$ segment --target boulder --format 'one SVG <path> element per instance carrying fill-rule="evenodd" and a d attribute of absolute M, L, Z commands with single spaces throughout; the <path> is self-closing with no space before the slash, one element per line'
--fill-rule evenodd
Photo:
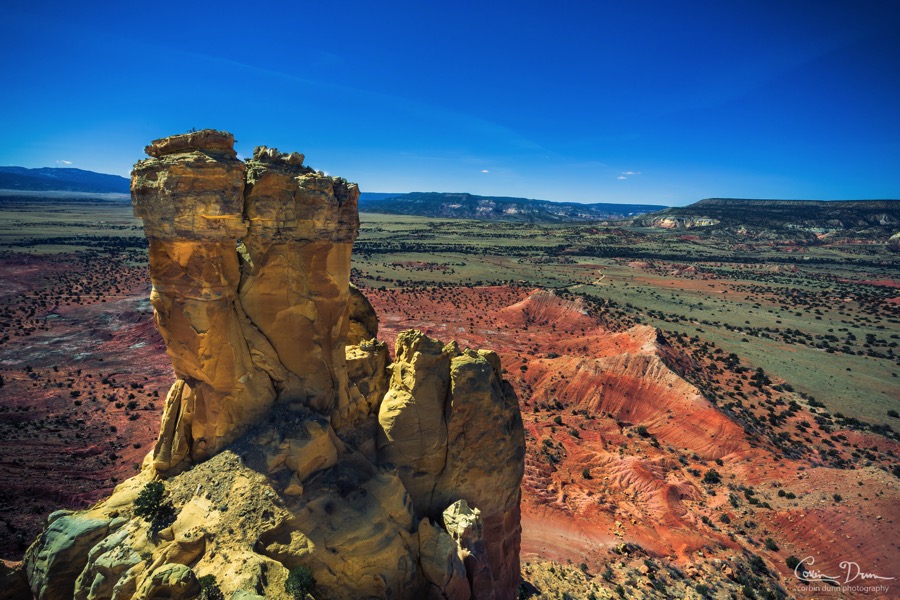
<path fill-rule="evenodd" d="M 75 581 L 87 563 L 91 549 L 109 533 L 111 520 L 99 518 L 90 518 L 77 514 L 63 515 L 54 520 L 27 551 L 24 560 L 24 569 L 31 589 L 38 600 L 72 600 L 75 588 Z"/>
<path fill-rule="evenodd" d="M 200 594 L 200 586 L 197 578 L 189 566 L 176 563 L 162 564 L 146 578 L 135 594 L 134 600 L 193 600 Z"/>
<path fill-rule="evenodd" d="M 431 597 L 458 600 L 466 600 L 472 597 L 469 583 L 466 577 L 466 571 L 458 544 L 448 532 L 426 519 L 422 519 L 418 528 L 419 550 L 419 558 L 422 571 L 425 578 L 429 585 L 429 593 Z"/>

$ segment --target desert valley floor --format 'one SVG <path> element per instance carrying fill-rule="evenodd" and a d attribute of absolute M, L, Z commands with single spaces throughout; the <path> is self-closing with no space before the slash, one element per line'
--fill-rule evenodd
<path fill-rule="evenodd" d="M 413 327 L 443 341 L 496 350 L 519 399 L 526 428 L 527 451 L 523 501 L 523 593 L 538 597 L 843 597 L 855 591 L 809 591 L 794 575 L 793 560 L 812 557 L 823 572 L 844 575 L 840 562 L 855 562 L 863 572 L 900 578 L 900 386 L 897 343 L 900 336 L 900 290 L 895 253 L 884 243 L 853 239 L 824 239 L 819 245 L 789 241 L 717 239 L 644 228 L 488 223 L 363 214 L 361 235 L 355 249 L 353 278 L 380 315 L 380 336 L 391 348 L 398 333 Z M 90 505 L 137 471 L 157 435 L 162 401 L 173 375 L 149 307 L 145 237 L 129 206 L 112 202 L 53 203 L 5 199 L 0 226 L 0 559 L 18 561 L 52 510 Z M 896 597 L 896 582 L 858 579 L 856 585 L 890 584 L 890 592 L 861 592 L 865 596 Z"/>

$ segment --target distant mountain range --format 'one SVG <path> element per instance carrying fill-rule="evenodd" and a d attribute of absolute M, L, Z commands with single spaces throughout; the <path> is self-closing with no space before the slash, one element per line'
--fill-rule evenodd
<path fill-rule="evenodd" d="M 403 194 L 373 193 L 362 193 L 359 202 L 360 211 L 367 212 L 444 218 L 473 219 L 495 221 L 546 222 L 569 222 L 626 219 L 659 210 L 664 207 L 657 205 L 613 204 L 601 203 L 585 204 L 510 197 L 488 197 L 462 193 L 414 192 Z"/>
<path fill-rule="evenodd" d="M 672 229 L 689 229 L 695 232 L 713 235 L 724 234 L 736 234 L 754 237 L 807 237 L 813 240 L 816 236 L 841 232 L 851 232 L 890 236 L 900 230 L 900 200 L 815 201 L 811 200 L 764 200 L 713 198 L 702 200 L 688 206 L 669 208 L 639 217 L 633 222 L 636 226 Z"/>
<path fill-rule="evenodd" d="M 465 193 L 420 192 L 406 193 L 362 192 L 358 206 L 361 212 L 368 212 L 427 217 L 522 222 L 589 222 L 625 219 L 638 227 L 682 229 L 705 235 L 736 235 L 760 238 L 809 238 L 841 232 L 869 234 L 878 237 L 895 235 L 900 229 L 900 200 L 817 201 L 811 200 L 763 200 L 720 198 L 704 199 L 688 206 L 668 208 L 656 205 L 558 202 L 513 197 L 481 196 Z M 19 192 L 30 197 L 46 195 L 47 199 L 90 194 L 108 194 L 117 201 L 127 201 L 130 190 L 130 180 L 124 177 L 73 168 L 28 168 L 13 166 L 0 166 L 0 195 L 14 195 Z"/>
<path fill-rule="evenodd" d="M 130 193 L 130 181 L 126 178 L 120 176 L 105 174 L 74 168 L 38 168 L 32 169 L 14 166 L 0 166 L 0 190 L 33 191 L 59 191 L 109 193 Z"/>

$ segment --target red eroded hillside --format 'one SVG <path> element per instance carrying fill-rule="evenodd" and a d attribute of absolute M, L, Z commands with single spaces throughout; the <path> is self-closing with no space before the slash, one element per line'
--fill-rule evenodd
<path fill-rule="evenodd" d="M 793 399 L 767 385 L 753 391 L 740 409 L 722 409 L 678 373 L 704 378 L 706 388 L 729 392 L 727 369 L 685 343 L 670 344 L 658 330 L 641 325 L 613 332 L 609 318 L 578 299 L 568 301 L 549 291 L 506 288 L 366 291 L 382 320 L 381 338 L 391 341 L 400 330 L 417 327 L 440 339 L 456 338 L 463 344 L 496 349 L 519 395 L 528 434 L 523 514 L 523 556 L 581 563 L 597 569 L 610 560 L 609 550 L 636 544 L 653 555 L 669 557 L 688 570 L 714 557 L 763 556 L 770 571 L 780 571 L 781 584 L 792 593 L 804 595 L 785 558 L 813 556 L 819 565 L 836 565 L 856 556 L 871 572 L 900 573 L 899 531 L 898 480 L 885 468 L 837 468 L 826 459 L 850 461 L 852 436 L 867 436 L 863 444 L 880 446 L 880 459 L 900 455 L 899 444 L 873 434 L 833 431 L 812 423 L 814 415 L 794 403 L 780 412 Z M 770 413 L 777 416 L 770 430 L 760 425 Z M 785 458 L 787 447 L 795 458 Z"/>
<path fill-rule="evenodd" d="M 737 577 L 731 557 L 761 556 L 791 594 L 804 596 L 786 562 L 787 556 L 810 557 L 835 571 L 841 561 L 856 561 L 865 571 L 891 577 L 900 572 L 898 479 L 890 472 L 900 455 L 900 444 L 875 433 L 840 428 L 772 384 L 735 374 L 740 365 L 707 343 L 624 322 L 621 316 L 578 298 L 568 299 L 549 291 L 500 287 L 448 287 L 365 290 L 381 320 L 380 338 L 392 346 L 398 332 L 415 327 L 445 342 L 455 338 L 460 345 L 496 349 L 519 397 L 526 428 L 527 450 L 523 500 L 523 555 L 526 560 L 540 558 L 586 565 L 594 574 L 628 554 L 654 556 L 677 565 L 686 575 Z M 43 513 L 64 504 L 75 507 L 102 495 L 116 480 L 132 473 L 155 437 L 159 410 L 172 373 L 149 314 L 144 285 L 135 285 L 122 294 L 44 310 L 40 328 L 6 342 L 0 355 L 4 368 L 5 428 L 4 465 L 3 525 L 10 531 L 5 556 L 15 557 L 15 547 L 33 537 Z"/>

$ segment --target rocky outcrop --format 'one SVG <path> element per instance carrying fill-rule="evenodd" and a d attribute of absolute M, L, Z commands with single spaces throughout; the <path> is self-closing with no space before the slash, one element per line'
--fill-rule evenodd
<path fill-rule="evenodd" d="M 73 583 L 88 562 L 89 551 L 109 534 L 112 520 L 104 516 L 97 518 L 75 515 L 62 515 L 53 512 L 47 528 L 36 543 L 36 550 L 28 554 L 28 564 L 30 572 L 30 583 L 38 598 L 71 597 L 74 589 Z"/>
<path fill-rule="evenodd" d="M 473 580 L 473 590 L 496 590 L 478 597 L 506 598 L 506 590 L 514 589 L 519 576 L 519 525 L 520 483 L 524 472 L 524 431 L 516 397 L 510 386 L 502 378 L 499 356 L 489 351 L 460 350 L 455 343 L 445 346 L 416 330 L 398 335 L 390 388 L 381 404 L 379 412 L 379 457 L 382 462 L 396 465 L 419 516 L 439 520 L 453 503 L 461 500 L 478 509 L 484 532 L 482 543 L 469 551 L 479 568 Z"/>
<path fill-rule="evenodd" d="M 28 551 L 23 567 L 32 593 L 42 600 L 197 598 L 203 576 L 213 575 L 227 597 L 288 599 L 285 583 L 292 568 L 304 567 L 316 580 L 316 599 L 389 598 L 514 598 L 518 582 L 519 500 L 524 451 L 523 431 L 516 398 L 502 377 L 499 359 L 493 352 L 458 349 L 410 331 L 399 337 L 393 366 L 386 344 L 378 339 L 378 319 L 364 295 L 349 284 L 350 254 L 358 229 L 357 186 L 305 167 L 303 155 L 261 147 L 245 162 L 237 160 L 231 134 L 208 130 L 157 140 L 146 149 L 151 157 L 136 164 L 132 184 L 135 214 L 144 220 L 149 246 L 152 305 L 177 378 L 166 398 L 159 437 L 140 474 L 118 486 L 110 498 L 83 512 L 57 515 Z M 136 514 L 135 501 L 151 481 L 164 481 L 164 520 Z"/>
<path fill-rule="evenodd" d="M 349 301 L 349 266 L 351 249 L 358 230 L 358 187 L 303 167 L 303 156 L 260 147 L 246 164 L 237 159 L 230 134 L 208 130 L 155 141 L 147 150 L 151 157 L 136 164 L 132 179 L 135 215 L 142 218 L 150 246 L 151 297 L 157 321 L 178 379 L 167 396 L 162 431 L 153 455 L 154 467 L 161 472 L 176 470 L 211 455 L 241 435 L 277 402 L 298 403 L 324 413 L 347 400 L 344 342 L 349 323 L 345 310 Z"/>
<path fill-rule="evenodd" d="M 647 227 L 656 227 L 666 229 L 689 229 L 699 227 L 707 227 L 717 225 L 720 221 L 717 219 L 706 217 L 677 217 L 663 216 L 661 217 L 647 218 L 639 220 L 641 225 Z"/>
<path fill-rule="evenodd" d="M 808 244 L 817 244 L 822 236 L 877 240 L 882 240 L 896 231 L 896 226 L 900 221 L 900 200 L 823 201 L 795 200 L 765 200 L 713 198 L 703 200 L 687 206 L 668 208 L 637 218 L 633 223 L 638 226 L 672 229 L 695 229 L 700 235 L 739 236 L 746 239 L 779 240 Z"/>
<path fill-rule="evenodd" d="M 247 183 L 244 195 L 248 229 L 239 248 L 242 264 L 239 298 L 247 317 L 276 352 L 265 361 L 277 371 L 279 362 L 288 376 L 279 382 L 280 373 L 274 376 L 279 402 L 298 402 L 320 412 L 329 412 L 334 406 L 347 403 L 347 388 L 344 349 L 349 323 L 347 309 L 350 298 L 350 256 L 359 226 L 357 207 L 359 191 L 356 185 L 318 173 L 302 165 L 303 156 L 297 153 L 287 155 L 263 147 L 257 148 L 247 166 Z"/>

